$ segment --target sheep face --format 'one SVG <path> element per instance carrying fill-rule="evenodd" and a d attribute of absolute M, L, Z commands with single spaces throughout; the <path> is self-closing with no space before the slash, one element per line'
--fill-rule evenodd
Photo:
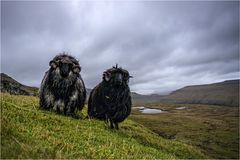
<path fill-rule="evenodd" d="M 130 79 L 131 77 L 128 72 L 128 71 L 125 70 L 121 68 L 114 67 L 108 70 L 103 73 L 103 80 L 107 83 L 116 87 L 125 86 L 127 86 L 129 81 L 129 77 Z"/>
<path fill-rule="evenodd" d="M 51 66 L 51 70 L 56 70 L 57 73 L 63 78 L 67 78 L 69 75 L 74 74 L 79 75 L 79 74 L 81 70 L 81 68 L 78 63 L 75 59 L 71 59 L 70 57 L 66 56 L 60 56 L 55 58 L 51 61 L 50 61 L 49 65 Z"/>
<path fill-rule="evenodd" d="M 74 58 L 67 55 L 58 55 L 60 56 L 56 56 L 49 64 L 51 68 L 50 69 L 50 76 L 52 80 L 53 84 L 52 82 L 53 87 L 58 88 L 66 89 L 70 86 L 73 85 L 79 76 L 80 74 L 81 68 L 78 62 Z"/>

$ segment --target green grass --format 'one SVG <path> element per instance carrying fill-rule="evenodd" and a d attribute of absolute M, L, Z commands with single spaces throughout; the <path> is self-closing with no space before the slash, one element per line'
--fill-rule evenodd
<path fill-rule="evenodd" d="M 75 119 L 56 114 L 51 112 L 39 110 L 38 107 L 38 98 L 25 96 L 14 96 L 7 94 L 1 94 L 1 159 L 20 158 L 40 158 L 44 159 L 49 158 L 53 159 L 54 158 L 61 159 L 59 158 L 71 159 L 75 158 L 90 159 L 142 159 L 166 159 L 207 158 L 205 155 L 195 148 L 189 145 L 174 140 L 170 140 L 162 138 L 155 133 L 151 131 L 139 124 L 130 120 L 127 120 L 120 124 L 120 130 L 111 130 L 103 121 L 84 119 L 86 112 L 86 106 L 81 115 L 82 119 Z"/>
<path fill-rule="evenodd" d="M 153 115 L 142 114 L 137 110 L 133 110 L 132 114 L 130 118 L 131 119 L 147 127 L 161 136 L 169 139 L 173 139 L 185 143 L 192 145 L 198 148 L 205 154 L 212 158 L 223 159 L 239 159 L 239 108 L 237 107 L 216 106 L 210 105 L 197 105 L 199 104 L 186 105 L 180 104 L 182 105 L 150 104 L 146 105 L 146 107 L 160 108 L 167 111 L 167 112 L 159 114 L 151 114 Z M 184 105 L 188 109 L 180 110 L 175 109 L 178 107 L 183 107 Z"/>

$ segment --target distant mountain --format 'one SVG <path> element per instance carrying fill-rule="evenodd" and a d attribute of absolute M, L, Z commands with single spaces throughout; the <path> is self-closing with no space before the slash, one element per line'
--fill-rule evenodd
<path fill-rule="evenodd" d="M 34 96 L 38 95 L 38 88 L 36 87 L 32 87 L 24 85 L 18 82 L 6 74 L 2 73 L 0 75 L 1 82 L 0 85 L 1 92 L 7 92 L 11 94 L 18 95 L 30 95 Z"/>
<path fill-rule="evenodd" d="M 133 92 L 131 93 L 133 104 L 137 105 L 145 103 L 153 103 L 158 102 L 163 98 L 166 96 L 156 94 L 146 95 L 139 94 L 135 92 Z"/>
<path fill-rule="evenodd" d="M 228 106 L 239 106 L 239 84 L 240 80 L 228 80 L 223 82 L 210 84 L 189 86 L 182 88 L 173 92 L 169 95 L 161 99 L 161 102 L 180 103 L 201 104 L 223 105 Z"/>

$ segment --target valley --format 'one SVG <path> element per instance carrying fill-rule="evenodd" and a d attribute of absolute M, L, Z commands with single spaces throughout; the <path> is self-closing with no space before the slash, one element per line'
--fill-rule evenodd
<path fill-rule="evenodd" d="M 160 109 L 165 111 L 157 114 L 144 114 L 138 108 L 133 109 L 131 114 L 130 119 L 139 123 L 145 126 L 150 129 L 156 133 L 160 136 L 174 141 L 178 141 L 193 145 L 198 148 L 207 155 L 212 158 L 223 159 L 239 159 L 239 107 L 230 107 L 209 105 L 191 104 L 165 104 L 154 103 L 148 104 L 141 105 L 150 108 Z"/>

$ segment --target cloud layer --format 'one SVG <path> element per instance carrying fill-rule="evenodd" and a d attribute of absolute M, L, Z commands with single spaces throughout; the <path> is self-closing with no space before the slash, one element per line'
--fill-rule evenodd
<path fill-rule="evenodd" d="M 239 2 L 165 2 L 161 1 L 145 2 L 112 2 L 106 1 L 96 2 L 83 2 L 73 1 L 49 2 L 45 1 L 39 2 L 30 1 L 24 2 L 11 2 L 1 2 L 1 51 L 2 55 L 1 60 L 1 70 L 23 83 L 28 85 L 39 86 L 44 73 L 48 68 L 48 62 L 57 54 L 64 51 L 70 53 L 78 59 L 83 69 L 82 76 L 88 88 L 92 88 L 101 81 L 103 71 L 111 67 L 117 63 L 121 66 L 129 71 L 134 77 L 130 83 L 131 90 L 144 94 L 155 93 L 165 93 L 187 85 L 217 82 L 229 79 L 239 78 Z"/>

